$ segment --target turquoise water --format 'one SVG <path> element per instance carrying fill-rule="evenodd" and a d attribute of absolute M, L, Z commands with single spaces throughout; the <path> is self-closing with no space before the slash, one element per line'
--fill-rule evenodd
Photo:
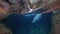
<path fill-rule="evenodd" d="M 44 10 L 43 11 L 41 10 L 36 11 L 31 13 L 23 14 L 12 14 L 2 21 L 6 24 L 6 27 L 12 30 L 13 34 L 48 34 L 50 32 L 51 24 L 51 18 L 50 20 L 51 16 L 51 13 L 44 14 L 38 13 L 41 11 L 43 12 Z"/>

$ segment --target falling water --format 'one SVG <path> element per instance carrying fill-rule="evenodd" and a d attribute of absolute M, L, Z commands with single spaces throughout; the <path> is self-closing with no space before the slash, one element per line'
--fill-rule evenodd
<path fill-rule="evenodd" d="M 32 23 L 34 23 L 38 21 L 42 16 L 42 14 L 37 14 L 33 20 Z"/>

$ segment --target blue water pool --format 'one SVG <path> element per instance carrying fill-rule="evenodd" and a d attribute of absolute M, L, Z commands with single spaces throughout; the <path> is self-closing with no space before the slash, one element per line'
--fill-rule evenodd
<path fill-rule="evenodd" d="M 10 30 L 14 33 L 12 34 L 48 34 L 50 32 L 51 26 L 51 14 L 53 13 L 49 12 L 51 13 L 41 14 L 41 12 L 45 11 L 41 9 L 40 9 L 36 11 L 31 13 L 21 14 L 12 14 L 2 21 L 6 24 L 6 27 L 10 29 L 12 29 Z"/>

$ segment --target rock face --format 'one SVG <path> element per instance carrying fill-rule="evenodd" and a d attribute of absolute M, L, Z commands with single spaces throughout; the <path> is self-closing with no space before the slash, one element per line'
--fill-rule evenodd
<path fill-rule="evenodd" d="M 1 19 L 5 18 L 8 14 L 9 10 L 9 4 L 6 2 L 0 1 L 0 19 Z"/>
<path fill-rule="evenodd" d="M 12 34 L 12 32 L 7 28 L 6 28 L 4 24 L 0 24 L 0 34 Z"/>
<path fill-rule="evenodd" d="M 60 34 L 60 10 L 56 10 L 58 11 L 53 12 L 52 19 L 52 29 L 51 34 Z"/>

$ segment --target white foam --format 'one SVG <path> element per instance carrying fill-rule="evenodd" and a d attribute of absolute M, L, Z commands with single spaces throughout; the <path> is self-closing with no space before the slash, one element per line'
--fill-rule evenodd
<path fill-rule="evenodd" d="M 33 23 L 37 22 L 42 16 L 41 15 L 43 14 L 37 14 L 34 18 L 32 22 Z"/>

